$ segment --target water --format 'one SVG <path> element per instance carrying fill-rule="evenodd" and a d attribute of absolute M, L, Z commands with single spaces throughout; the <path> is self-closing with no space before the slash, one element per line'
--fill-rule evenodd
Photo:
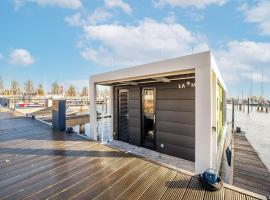
<path fill-rule="evenodd" d="M 112 140 L 111 127 L 111 118 L 103 118 L 98 120 L 97 131 L 98 138 L 99 136 L 100 138 L 102 134 L 103 136 L 103 142 L 107 142 L 110 140 Z M 103 105 L 99 104 L 97 106 L 97 110 L 100 114 L 101 112 L 103 116 L 110 115 L 109 111 L 106 112 L 106 108 L 104 104 Z M 85 133 L 88 134 L 90 133 L 90 123 L 86 123 L 85 126 Z M 78 133 L 79 133 L 79 125 L 75 126 L 73 126 L 74 131 Z M 89 114 L 89 111 L 85 111 L 81 112 L 78 112 L 77 115 L 84 114 Z M 109 109 L 109 104 L 108 107 Z M 100 139 L 101 141 L 101 138 Z"/>
<path fill-rule="evenodd" d="M 250 113 L 248 116 L 247 111 L 247 107 L 243 110 L 245 111 L 240 111 L 236 109 L 235 110 L 235 126 L 240 127 L 242 131 L 246 132 L 246 136 L 249 141 L 255 149 L 259 154 L 260 157 L 268 169 L 269 171 L 270 167 L 270 113 L 260 112 L 256 111 L 255 107 L 252 108 Z M 228 114 L 227 112 L 228 121 L 231 122 L 231 115 L 232 109 L 231 105 L 228 105 Z"/>

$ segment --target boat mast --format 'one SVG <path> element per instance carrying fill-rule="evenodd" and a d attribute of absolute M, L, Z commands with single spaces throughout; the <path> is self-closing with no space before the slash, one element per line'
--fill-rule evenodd
<path fill-rule="evenodd" d="M 263 94 L 264 96 L 263 92 L 264 94 L 263 85 L 263 72 L 262 70 L 261 83 L 261 96 L 263 101 Z"/>
<path fill-rule="evenodd" d="M 252 74 L 252 70 L 251 73 L 251 79 L 250 92 L 250 97 L 252 101 L 252 88 L 253 90 L 252 86 L 253 87 L 252 83 L 253 85 L 252 81 L 252 77 L 253 79 Z"/>

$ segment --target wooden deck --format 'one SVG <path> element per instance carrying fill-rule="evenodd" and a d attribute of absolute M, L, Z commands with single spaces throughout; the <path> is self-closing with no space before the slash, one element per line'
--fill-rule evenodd
<path fill-rule="evenodd" d="M 234 154 L 233 159 L 233 185 L 265 196 L 270 196 L 270 173 L 267 168 L 261 160 L 256 151 L 252 146 L 247 139 L 245 135 L 239 135 L 233 134 L 233 150 Z"/>
<path fill-rule="evenodd" d="M 38 121 L 22 117 L 15 116 L 10 112 L 0 112 L 0 199 L 100 199 L 121 199 L 125 200 L 130 199 L 177 199 L 179 200 L 184 199 L 188 200 L 193 199 L 225 199 L 227 200 L 236 199 L 254 200 L 258 198 L 246 195 L 255 195 L 236 188 L 227 186 L 218 192 L 210 192 L 203 190 L 197 177 L 186 174 L 161 166 L 97 143 L 85 140 L 79 136 L 56 132 L 51 132 L 51 127 Z"/>

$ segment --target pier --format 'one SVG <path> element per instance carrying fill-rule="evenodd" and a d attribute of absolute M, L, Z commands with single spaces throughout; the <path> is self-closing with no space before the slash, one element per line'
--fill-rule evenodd
<path fill-rule="evenodd" d="M 241 135 L 233 134 L 232 141 L 233 162 L 232 165 L 233 166 L 232 173 L 232 184 L 238 187 L 240 187 L 251 191 L 257 193 L 267 196 L 270 196 L 270 172 L 261 160 L 258 154 L 247 139 L 245 135 Z"/>
<path fill-rule="evenodd" d="M 217 192 L 209 192 L 203 189 L 199 181 L 198 176 L 194 174 L 175 169 L 170 168 L 150 162 L 140 157 L 125 153 L 93 141 L 89 141 L 74 134 L 68 134 L 61 132 L 53 132 L 50 126 L 36 120 L 16 115 L 12 111 L 3 110 L 0 115 L 0 199 L 86 199 L 167 199 L 263 199 L 265 198 L 254 193 L 225 184 L 224 188 Z"/>

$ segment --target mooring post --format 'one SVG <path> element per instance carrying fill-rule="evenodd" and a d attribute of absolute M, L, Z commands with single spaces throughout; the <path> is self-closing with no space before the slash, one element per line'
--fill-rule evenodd
<path fill-rule="evenodd" d="M 249 109 L 250 103 L 250 99 L 248 97 L 248 115 L 249 113 Z"/>
<path fill-rule="evenodd" d="M 106 95 L 105 100 L 105 112 L 107 116 L 108 103 L 107 99 L 108 101 L 107 97 Z"/>

